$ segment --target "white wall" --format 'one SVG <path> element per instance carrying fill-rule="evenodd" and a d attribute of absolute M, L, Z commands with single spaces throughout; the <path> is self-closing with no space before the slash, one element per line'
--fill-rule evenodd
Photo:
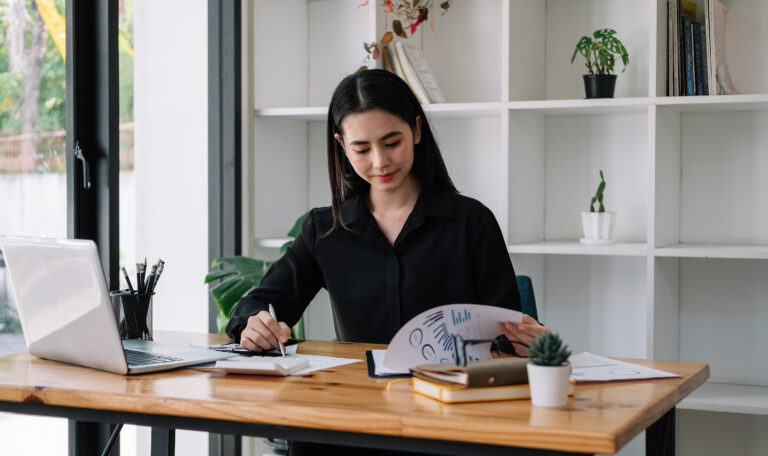
<path fill-rule="evenodd" d="M 207 331 L 207 287 L 203 285 L 208 263 L 207 235 L 207 3 L 203 0 L 134 0 L 135 59 L 134 63 L 136 214 L 136 254 L 153 262 L 159 257 L 167 262 L 154 302 L 154 328 L 160 330 Z M 176 437 L 176 454 L 207 455 L 207 433 L 178 431 Z M 138 434 L 137 454 L 149 454 L 147 430 L 142 428 Z"/>
<path fill-rule="evenodd" d="M 169 0 L 163 1 L 135 0 L 135 71 L 134 75 L 135 101 L 136 255 L 154 263 L 159 256 L 167 263 L 154 300 L 154 325 L 156 329 L 200 331 L 207 331 L 207 289 L 202 283 L 207 270 L 207 203 L 207 6 L 205 1 Z"/>

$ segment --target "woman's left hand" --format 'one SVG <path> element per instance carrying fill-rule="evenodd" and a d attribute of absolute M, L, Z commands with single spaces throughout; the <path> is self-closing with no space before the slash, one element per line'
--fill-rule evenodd
<path fill-rule="evenodd" d="M 522 323 L 516 324 L 508 321 L 497 323 L 500 329 L 507 338 L 512 341 L 517 341 L 523 343 L 529 347 L 534 339 L 538 336 L 546 332 L 552 332 L 547 326 L 542 325 L 528 315 L 523 314 Z M 529 354 L 528 348 L 518 344 L 514 344 L 515 353 L 519 356 L 526 358 Z"/>

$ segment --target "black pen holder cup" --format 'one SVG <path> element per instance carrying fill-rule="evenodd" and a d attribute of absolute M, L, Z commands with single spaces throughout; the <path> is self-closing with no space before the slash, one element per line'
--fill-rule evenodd
<path fill-rule="evenodd" d="M 132 293 L 127 290 L 109 292 L 111 301 L 120 336 L 122 340 L 132 339 L 153 340 L 152 323 L 152 298 L 155 293 L 147 294 L 142 294 Z"/>

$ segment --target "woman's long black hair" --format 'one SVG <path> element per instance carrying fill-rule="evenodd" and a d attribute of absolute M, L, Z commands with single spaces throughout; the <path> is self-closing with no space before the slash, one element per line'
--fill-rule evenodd
<path fill-rule="evenodd" d="M 388 71 L 375 69 L 359 71 L 344 78 L 335 89 L 329 108 L 327 126 L 327 152 L 329 176 L 332 198 L 333 230 L 339 227 L 347 229 L 342 219 L 341 208 L 344 202 L 353 196 L 368 189 L 369 184 L 358 176 L 349 162 L 342 147 L 335 138 L 336 133 L 342 136 L 341 123 L 346 115 L 377 109 L 382 109 L 400 118 L 414 130 L 416 126 L 416 118 L 421 117 L 421 141 L 414 146 L 414 160 L 411 172 L 421 185 L 422 190 L 439 189 L 457 192 L 449 176 L 437 144 L 420 103 L 405 81 L 395 74 Z"/>

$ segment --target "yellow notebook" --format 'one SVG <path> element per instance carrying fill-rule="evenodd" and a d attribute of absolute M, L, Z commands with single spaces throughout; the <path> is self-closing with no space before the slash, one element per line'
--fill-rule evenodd
<path fill-rule="evenodd" d="M 529 384 L 525 384 L 469 388 L 457 386 L 448 386 L 428 381 L 420 378 L 414 377 L 412 380 L 412 388 L 414 392 L 443 402 L 450 403 L 502 400 L 519 399 L 530 398 Z"/>

